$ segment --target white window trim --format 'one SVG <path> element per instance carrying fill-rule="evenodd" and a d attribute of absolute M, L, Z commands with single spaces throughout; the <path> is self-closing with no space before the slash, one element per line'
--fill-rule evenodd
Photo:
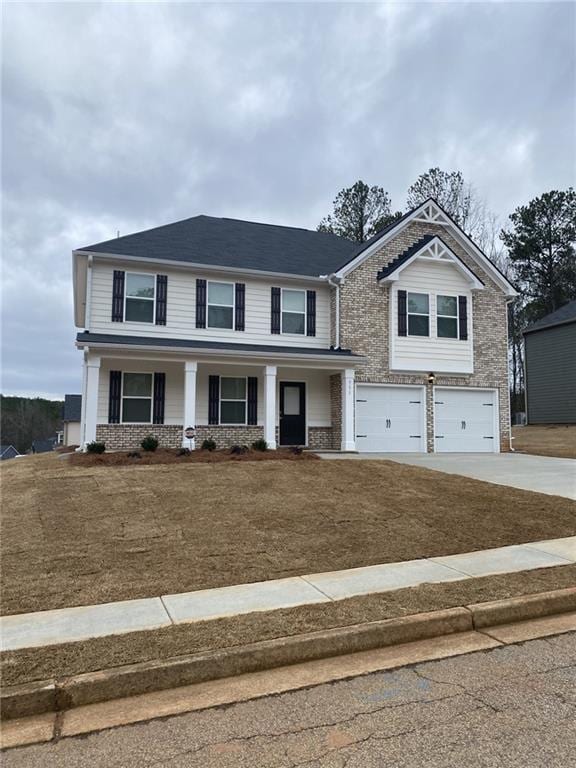
<path fill-rule="evenodd" d="M 141 424 L 152 424 L 153 412 L 154 386 L 154 374 L 148 371 L 122 371 L 120 406 L 120 424 L 132 424 L 136 425 Z M 127 372 L 129 374 L 149 375 L 151 378 L 151 385 L 150 396 L 138 396 L 126 395 L 126 398 L 135 399 L 150 400 L 150 416 L 148 421 L 142 421 L 138 422 L 132 421 L 124 421 L 123 416 L 124 386 L 124 378 Z"/>
<path fill-rule="evenodd" d="M 235 283 L 233 282 L 221 280 L 207 280 L 206 293 L 206 327 L 209 329 L 224 331 L 235 330 L 236 304 L 236 294 Z M 228 308 L 232 307 L 232 323 L 231 327 L 227 327 L 213 326 L 209 324 L 209 312 L 210 306 L 215 307 L 224 307 Z M 220 304 L 209 301 L 209 288 L 210 284 L 217 284 L 232 285 L 232 304 Z"/>
<path fill-rule="evenodd" d="M 290 288 L 281 288 L 281 297 L 280 320 L 280 327 L 281 335 L 297 337 L 307 336 L 307 293 L 306 289 Z M 294 314 L 303 314 L 304 318 L 304 328 L 303 333 L 284 332 L 283 327 L 284 301 L 284 291 L 299 292 L 304 294 L 304 308 L 303 312 L 296 312 L 292 310 L 286 310 L 287 313 Z"/>
<path fill-rule="evenodd" d="M 248 376 L 219 376 L 219 398 L 218 407 L 219 425 L 232 427 L 236 426 L 240 427 L 243 426 L 247 426 L 248 408 Z M 244 422 L 237 422 L 231 423 L 222 421 L 222 412 L 221 408 L 222 402 L 245 402 L 245 417 Z M 222 385 L 222 379 L 245 379 L 245 397 L 242 399 L 231 399 L 229 398 L 223 399 L 221 395 Z"/>
<path fill-rule="evenodd" d="M 146 326 L 155 325 L 157 292 L 156 288 L 157 284 L 157 275 L 143 272 L 133 272 L 125 271 L 124 304 L 124 322 L 135 323 Z M 154 295 L 152 298 L 146 297 L 142 297 L 128 296 L 127 287 L 129 275 L 153 277 L 153 283 Z M 126 310 L 127 306 L 127 301 L 130 299 L 153 301 L 152 321 L 134 320 L 127 320 Z"/>
<path fill-rule="evenodd" d="M 452 342 L 456 341 L 461 342 L 466 340 L 460 339 L 460 316 L 459 295 L 463 295 L 465 294 L 443 293 L 434 293 L 435 311 L 435 338 L 445 341 Z M 456 336 L 454 337 L 438 336 L 438 318 L 456 319 Z M 456 299 L 456 315 L 441 315 L 438 311 L 438 297 L 451 297 Z"/>
<path fill-rule="evenodd" d="M 407 317 L 406 326 L 407 336 L 415 338 L 431 338 L 431 294 L 413 290 L 407 290 L 406 303 L 406 309 Z M 424 296 L 428 296 L 428 313 L 410 312 L 408 308 L 410 294 Z M 411 334 L 409 328 L 410 324 L 409 322 L 410 316 L 427 317 L 428 319 L 428 334 L 424 335 L 420 334 Z"/>

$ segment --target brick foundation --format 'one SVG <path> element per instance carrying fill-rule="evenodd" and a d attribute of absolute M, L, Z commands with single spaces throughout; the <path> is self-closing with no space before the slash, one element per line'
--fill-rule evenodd
<path fill-rule="evenodd" d="M 226 448 L 235 445 L 245 445 L 249 446 L 255 441 L 264 438 L 264 428 L 261 426 L 234 426 L 212 425 L 202 425 L 196 427 L 196 438 L 195 443 L 197 448 L 201 448 L 202 442 L 206 439 L 211 439 L 215 441 L 217 448 Z"/>
<path fill-rule="evenodd" d="M 308 448 L 314 450 L 331 450 L 339 446 L 334 446 L 334 433 L 332 427 L 308 427 Z"/>
<path fill-rule="evenodd" d="M 96 441 L 105 443 L 106 449 L 111 451 L 140 449 L 140 443 L 146 436 L 151 435 L 157 438 L 161 447 L 172 448 L 177 448 L 181 446 L 183 426 L 177 425 L 137 425 L 115 424 L 99 424 L 96 429 Z"/>

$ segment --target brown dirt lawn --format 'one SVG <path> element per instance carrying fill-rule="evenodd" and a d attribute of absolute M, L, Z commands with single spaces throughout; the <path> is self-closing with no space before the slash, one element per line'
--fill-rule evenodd
<path fill-rule="evenodd" d="M 523 427 L 514 427 L 512 431 L 514 439 L 512 443 L 515 451 L 538 455 L 576 459 L 576 425 L 531 425 Z"/>
<path fill-rule="evenodd" d="M 1 569 L 3 614 L 8 614 L 158 595 L 493 547 L 576 534 L 576 502 L 553 496 L 536 494 L 415 467 L 382 461 L 307 461 L 241 462 L 131 467 L 74 467 L 65 456 L 49 455 L 12 460 L 2 467 Z"/>

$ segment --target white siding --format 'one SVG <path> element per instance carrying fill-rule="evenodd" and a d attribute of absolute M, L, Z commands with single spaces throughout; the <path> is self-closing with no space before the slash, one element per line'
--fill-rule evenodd
<path fill-rule="evenodd" d="M 391 289 L 390 346 L 390 366 L 392 370 L 409 371 L 429 371 L 463 373 L 473 373 L 472 304 L 472 296 L 468 282 L 457 268 L 449 264 L 431 263 L 417 260 L 405 269 Z M 402 290 L 430 294 L 430 337 L 398 336 L 397 290 Z M 468 299 L 468 340 L 436 338 L 436 297 L 438 295 L 465 295 Z"/>
<path fill-rule="evenodd" d="M 314 286 L 317 296 L 316 319 L 316 336 L 270 334 L 271 310 L 271 286 L 308 289 L 310 285 L 290 283 L 282 280 L 236 279 L 246 284 L 245 307 L 245 332 L 223 329 L 199 329 L 195 328 L 196 296 L 196 277 L 223 282 L 233 282 L 234 278 L 228 278 L 220 274 L 197 273 L 175 269 L 142 269 L 126 264 L 111 264 L 95 261 L 93 268 L 91 312 L 88 327 L 91 332 L 170 338 L 198 339 L 208 341 L 270 344 L 286 346 L 328 348 L 330 344 L 330 318 L 329 287 L 322 285 Z M 111 322 L 111 311 L 113 272 L 115 268 L 143 273 L 168 275 L 167 321 L 165 326 L 158 326 L 151 323 Z"/>
<path fill-rule="evenodd" d="M 65 422 L 64 425 L 64 445 L 68 446 L 73 445 L 80 445 L 80 422 Z"/>
<path fill-rule="evenodd" d="M 183 421 L 184 403 L 184 369 L 182 364 L 131 360 L 127 361 L 104 359 L 101 364 L 99 385 L 98 424 L 108 423 L 109 371 L 116 370 L 139 372 L 149 372 L 160 371 L 166 373 L 165 423 L 181 425 Z M 305 370 L 290 368 L 278 368 L 277 405 L 279 400 L 279 382 L 286 380 L 305 381 L 307 386 L 307 422 L 309 427 L 331 426 L 330 403 L 329 373 L 318 370 Z M 230 376 L 258 376 L 258 424 L 263 425 L 264 413 L 263 366 L 222 365 L 199 364 L 197 375 L 197 425 L 208 425 L 208 379 L 209 375 Z"/>

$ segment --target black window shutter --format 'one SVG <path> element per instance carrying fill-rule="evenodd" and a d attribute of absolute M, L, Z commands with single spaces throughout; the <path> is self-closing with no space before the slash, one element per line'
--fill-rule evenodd
<path fill-rule="evenodd" d="M 156 311 L 155 324 L 160 325 L 166 325 L 167 301 L 167 281 L 168 279 L 166 275 L 156 275 Z"/>
<path fill-rule="evenodd" d="M 247 411 L 247 423 L 250 425 L 257 425 L 258 392 L 258 381 L 257 377 L 248 377 Z"/>
<path fill-rule="evenodd" d="M 235 331 L 245 331 L 245 283 L 235 283 Z"/>
<path fill-rule="evenodd" d="M 112 313 L 111 320 L 114 322 L 123 322 L 124 318 L 124 298 L 125 272 L 120 270 L 114 270 L 113 277 Z"/>
<path fill-rule="evenodd" d="M 211 425 L 217 425 L 219 422 L 219 393 L 220 385 L 219 376 L 215 375 L 209 375 L 209 396 L 208 419 L 208 423 Z"/>
<path fill-rule="evenodd" d="M 306 308 L 307 306 L 307 336 L 316 336 L 316 291 L 312 290 L 308 290 L 306 293 L 307 301 Z"/>
<path fill-rule="evenodd" d="M 206 279 L 196 279 L 196 328 L 206 328 Z"/>
<path fill-rule="evenodd" d="M 112 424 L 116 424 L 120 423 L 121 397 L 121 389 L 122 371 L 112 370 L 109 373 L 109 398 L 108 423 Z"/>
<path fill-rule="evenodd" d="M 153 424 L 164 424 L 165 397 L 165 373 L 161 372 L 155 372 L 154 375 L 153 410 Z"/>
<path fill-rule="evenodd" d="M 398 336 L 407 336 L 407 292 L 403 290 L 399 290 L 397 294 L 398 310 Z"/>
<path fill-rule="evenodd" d="M 459 340 L 468 340 L 468 324 L 467 301 L 467 296 L 458 296 L 459 314 Z"/>
<path fill-rule="evenodd" d="M 281 330 L 281 289 L 277 287 L 271 287 L 271 334 L 280 334 Z"/>

